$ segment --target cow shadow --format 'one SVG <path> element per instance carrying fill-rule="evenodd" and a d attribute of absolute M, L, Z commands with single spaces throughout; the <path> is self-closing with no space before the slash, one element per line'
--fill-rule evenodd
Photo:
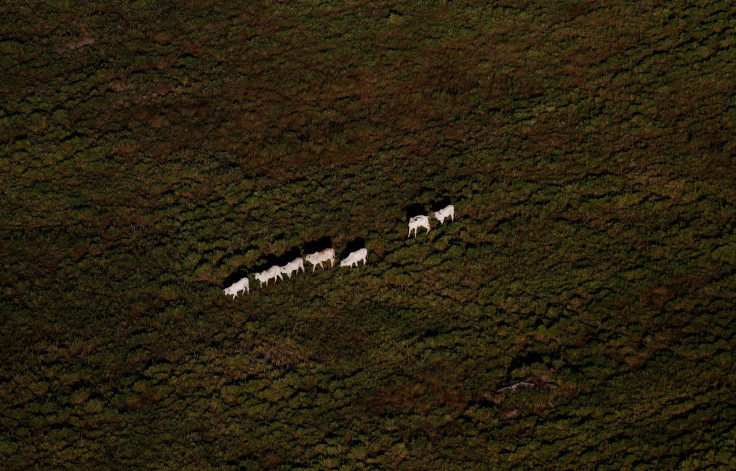
<path fill-rule="evenodd" d="M 222 289 L 227 288 L 241 279 L 247 276 L 248 272 L 247 267 L 241 264 L 233 273 L 226 277 L 222 284 Z"/>
<path fill-rule="evenodd" d="M 282 256 L 277 257 L 280 265 L 284 265 L 292 261 L 297 258 L 302 256 L 302 252 L 300 246 L 294 246 L 281 255 Z"/>
<path fill-rule="evenodd" d="M 292 261 L 296 258 L 301 256 L 301 250 L 299 246 L 295 246 L 280 255 L 270 254 L 261 257 L 251 266 L 251 272 L 256 273 L 261 272 L 275 265 L 278 266 L 283 266 Z"/>
<path fill-rule="evenodd" d="M 430 207 L 431 205 L 431 211 L 434 212 L 438 211 L 444 208 L 453 203 L 451 197 L 446 195 L 437 198 L 432 201 Z"/>
<path fill-rule="evenodd" d="M 319 252 L 332 247 L 332 238 L 328 236 L 324 236 L 319 239 L 313 240 L 308 242 L 303 245 L 304 255 Z"/>
<path fill-rule="evenodd" d="M 345 249 L 340 253 L 339 259 L 342 260 L 352 253 L 365 247 L 365 239 L 362 237 L 358 237 L 347 242 Z"/>
<path fill-rule="evenodd" d="M 420 203 L 413 203 L 404 207 L 405 214 L 407 223 L 413 217 L 420 215 L 425 215 L 427 214 L 425 205 Z"/>
<path fill-rule="evenodd" d="M 522 351 L 513 358 L 506 369 L 506 376 L 509 377 L 512 372 L 523 367 L 530 366 L 536 363 L 540 363 L 548 367 L 552 366 L 544 357 L 541 353 L 534 351 Z"/>
<path fill-rule="evenodd" d="M 261 272 L 275 265 L 279 265 L 279 261 L 277 256 L 273 254 L 263 255 L 256 260 L 251 267 L 251 272 L 256 273 Z"/>

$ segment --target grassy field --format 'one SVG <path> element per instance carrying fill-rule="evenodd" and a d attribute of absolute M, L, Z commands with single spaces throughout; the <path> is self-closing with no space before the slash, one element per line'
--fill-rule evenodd
<path fill-rule="evenodd" d="M 0 364 L 0 469 L 345 469 L 465 470 L 476 469 L 733 469 L 736 465 L 736 305 L 736 98 L 736 4 L 727 1 L 673 2 L 650 1 L 348 2 L 188 2 L 175 9 L 145 0 L 134 2 L 7 2 L 0 13 Z M 359 238 L 370 252 L 366 267 L 319 270 L 260 290 L 251 273 L 268 261 L 328 236 L 338 254 Z M 455 204 L 456 220 L 407 240 L 406 210 L 431 207 L 441 199 Z M 231 300 L 221 292 L 226 279 L 243 270 L 251 275 L 251 295 Z M 504 390 L 522 380 L 535 386 Z"/>

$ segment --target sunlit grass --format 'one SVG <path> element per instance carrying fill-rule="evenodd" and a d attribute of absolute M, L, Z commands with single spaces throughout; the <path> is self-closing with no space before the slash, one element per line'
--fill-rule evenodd
<path fill-rule="evenodd" d="M 694 8 L 656 2 L 629 4 L 502 2 L 494 4 L 329 2 L 166 8 L 151 1 L 126 5 L 8 5 L 0 22 L 0 93 L 0 219 L 2 346 L 0 461 L 4 469 L 116 467 L 366 469 L 628 468 L 727 467 L 734 461 L 731 346 L 736 261 L 732 121 L 733 5 L 720 1 Z M 252 277 L 257 266 L 327 235 L 338 253 L 360 236 L 369 252 L 367 266 L 311 271 L 261 289 Z M 415 203 L 428 211 L 445 197 L 455 205 L 457 219 L 407 239 L 406 207 Z M 222 282 L 239 269 L 250 274 L 251 294 L 232 300 L 222 295 Z M 521 381 L 535 386 L 511 392 L 502 389 Z"/>

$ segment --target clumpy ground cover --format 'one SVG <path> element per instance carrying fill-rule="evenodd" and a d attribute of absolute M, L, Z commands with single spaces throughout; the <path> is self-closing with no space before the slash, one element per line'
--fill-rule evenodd
<path fill-rule="evenodd" d="M 0 468 L 5 469 L 511 469 L 732 469 L 736 464 L 736 396 L 734 358 L 736 259 L 735 119 L 736 5 L 729 1 L 667 2 L 653 1 L 307 2 L 151 2 L 6 2 L 0 13 Z M 269 256 L 277 256 L 327 236 L 338 253 L 358 237 L 370 251 L 366 267 L 320 270 L 259 290 L 251 272 Z M 406 210 L 443 199 L 456 205 L 456 220 L 407 240 Z M 224 280 L 240 269 L 251 274 L 252 294 L 230 301 L 222 292 Z M 534 386 L 501 390 L 523 381 Z"/>

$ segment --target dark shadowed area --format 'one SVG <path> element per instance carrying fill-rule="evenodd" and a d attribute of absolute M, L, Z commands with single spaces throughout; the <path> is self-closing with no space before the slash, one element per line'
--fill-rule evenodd
<path fill-rule="evenodd" d="M 365 238 L 361 237 L 357 237 L 345 243 L 345 249 L 339 253 L 339 258 L 344 259 L 353 252 L 365 248 Z"/>

